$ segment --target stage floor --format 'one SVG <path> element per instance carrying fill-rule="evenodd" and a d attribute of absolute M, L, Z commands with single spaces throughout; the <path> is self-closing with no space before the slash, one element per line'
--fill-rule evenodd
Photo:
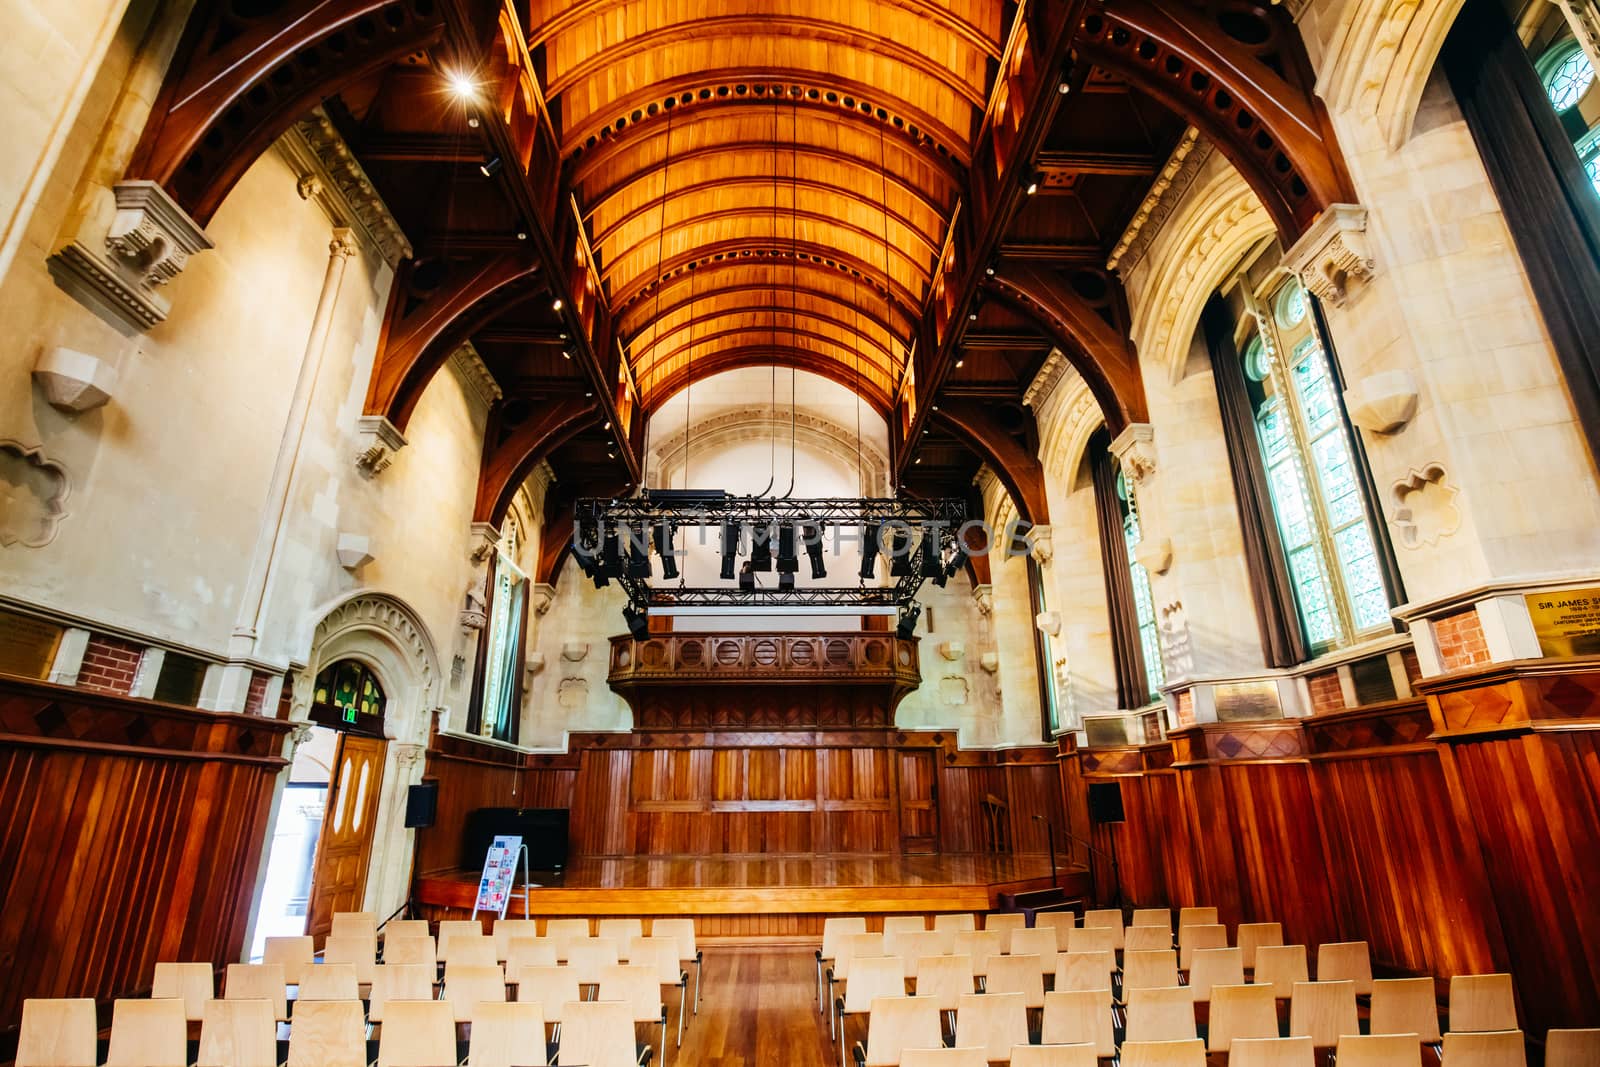
<path fill-rule="evenodd" d="M 533 880 L 551 888 L 842 888 L 988 885 L 1049 878 L 1049 858 L 1044 854 L 973 854 L 929 855 L 875 854 L 799 855 L 773 854 L 602 858 L 579 859 L 563 872 L 535 872 Z"/>

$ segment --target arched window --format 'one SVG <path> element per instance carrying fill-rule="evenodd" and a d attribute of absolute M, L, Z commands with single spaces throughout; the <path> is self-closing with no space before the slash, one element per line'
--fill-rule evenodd
<path fill-rule="evenodd" d="M 520 707 L 520 687 L 517 679 L 522 661 L 522 646 L 525 638 L 527 577 L 513 561 L 521 541 L 515 518 L 508 518 L 493 567 L 488 631 L 484 654 L 484 681 L 477 713 L 469 722 L 469 732 L 499 740 L 516 742 Z"/>
<path fill-rule="evenodd" d="M 311 711 L 308 717 L 314 722 L 337 729 L 382 737 L 386 697 L 378 680 L 366 666 L 358 661 L 346 659 L 335 662 L 322 670 L 315 679 Z"/>
<path fill-rule="evenodd" d="M 1135 556 L 1142 539 L 1136 495 L 1119 464 L 1115 482 L 1128 561 L 1134 616 L 1148 689 L 1148 699 L 1153 699 L 1164 681 L 1164 667 L 1161 652 L 1153 598 L 1148 572 Z"/>
<path fill-rule="evenodd" d="M 1142 539 L 1136 495 L 1110 450 L 1110 434 L 1103 426 L 1091 437 L 1087 453 L 1094 487 L 1119 703 L 1123 708 L 1140 708 L 1157 698 L 1157 691 L 1164 682 L 1164 670 L 1149 574 L 1133 555 Z"/>
<path fill-rule="evenodd" d="M 1600 105 L 1588 103 L 1597 76 L 1591 62 L 1575 38 L 1566 38 L 1547 48 L 1534 65 L 1551 105 L 1560 117 L 1562 126 L 1573 143 L 1591 185 L 1600 193 Z"/>

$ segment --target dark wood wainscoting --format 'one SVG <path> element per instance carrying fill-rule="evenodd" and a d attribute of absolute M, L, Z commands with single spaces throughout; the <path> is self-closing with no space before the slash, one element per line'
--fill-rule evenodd
<path fill-rule="evenodd" d="M 250 716 L 218 714 L 0 676 L 0 975 L 0 1061 L 10 1057 L 24 999 L 31 997 L 94 997 L 108 1013 L 113 998 L 148 993 L 156 961 L 209 961 L 219 968 L 240 958 L 248 915 L 288 722 Z"/>

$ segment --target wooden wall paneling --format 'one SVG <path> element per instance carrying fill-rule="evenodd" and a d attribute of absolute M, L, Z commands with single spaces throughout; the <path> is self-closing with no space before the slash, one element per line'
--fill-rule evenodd
<path fill-rule="evenodd" d="M 1281 921 L 1288 943 L 1316 944 L 1339 940 L 1339 925 L 1333 902 L 1338 890 L 1331 880 L 1337 874 L 1329 865 L 1320 826 L 1315 816 L 1309 766 L 1303 762 L 1244 761 L 1215 767 L 1226 799 L 1227 826 L 1220 829 L 1230 841 L 1233 870 L 1213 872 L 1209 880 L 1224 922 L 1230 925 L 1243 921 Z M 1207 835 L 1206 856 L 1218 845 L 1220 831 Z M 1234 894 L 1222 891 L 1229 880 L 1238 888 Z"/>
<path fill-rule="evenodd" d="M 416 833 L 416 870 L 419 875 L 453 869 L 461 865 L 461 841 L 467 818 L 473 810 L 486 807 L 531 807 L 521 792 L 523 777 L 520 767 L 520 754 L 458 738 L 443 739 L 436 737 L 428 752 L 425 776 L 439 785 L 434 826 Z"/>
<path fill-rule="evenodd" d="M 630 817 L 625 804 L 618 803 L 619 798 L 628 796 L 633 752 L 628 750 L 591 750 L 581 752 L 578 781 L 570 817 L 570 846 L 573 856 L 594 856 L 631 854 L 632 848 L 628 826 Z"/>

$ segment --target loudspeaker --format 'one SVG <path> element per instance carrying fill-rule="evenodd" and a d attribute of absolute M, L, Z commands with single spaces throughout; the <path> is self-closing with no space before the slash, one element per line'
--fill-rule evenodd
<path fill-rule="evenodd" d="M 409 828 L 429 828 L 433 826 L 436 815 L 438 788 L 438 782 L 426 782 L 421 784 L 409 786 L 404 827 Z"/>
<path fill-rule="evenodd" d="M 1088 788 L 1088 806 L 1090 819 L 1094 824 L 1123 823 L 1125 819 L 1120 781 L 1106 783 L 1089 783 Z"/>

